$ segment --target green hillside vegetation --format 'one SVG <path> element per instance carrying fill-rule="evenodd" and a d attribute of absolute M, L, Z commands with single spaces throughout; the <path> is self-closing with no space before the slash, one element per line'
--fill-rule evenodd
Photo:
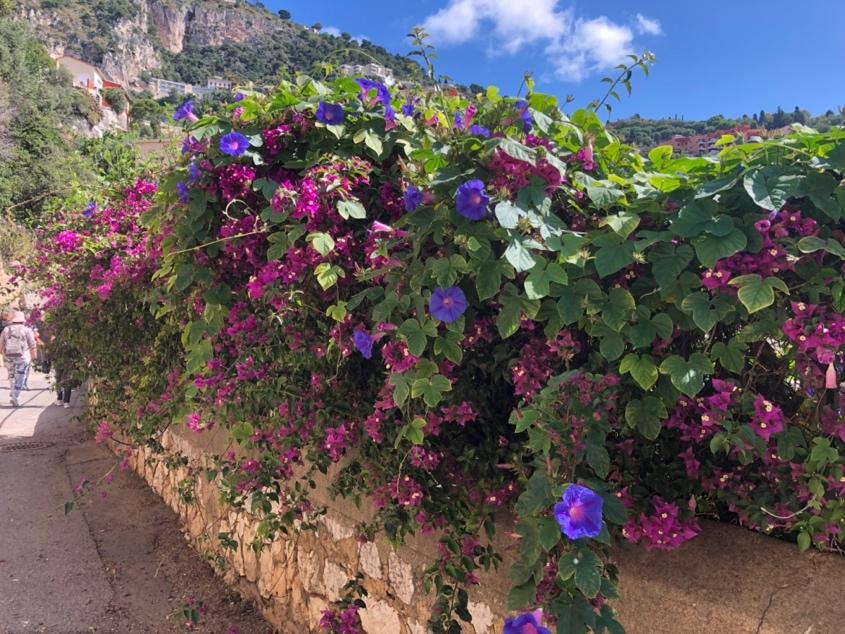
<path fill-rule="evenodd" d="M 335 67 L 345 63 L 364 64 L 373 62 L 393 70 L 398 78 L 420 78 L 420 66 L 406 57 L 392 54 L 382 47 L 364 40 L 359 43 L 346 34 L 338 37 L 323 33 L 317 33 L 289 22 L 285 29 L 250 46 L 229 43 L 219 46 L 189 47 L 177 55 L 165 54 L 163 66 L 159 74 L 164 78 L 202 85 L 210 76 L 218 76 L 259 83 L 274 85 L 280 77 L 286 77 L 298 72 L 318 74 L 321 64 L 328 63 Z"/>
<path fill-rule="evenodd" d="M 75 153 L 74 139 L 68 124 L 74 119 L 95 123 L 100 114 L 88 94 L 72 88 L 69 76 L 55 67 L 44 46 L 40 44 L 26 25 L 0 18 L 0 211 L 22 219 L 37 217 L 52 197 L 66 192 L 72 179 L 85 166 Z"/>
<path fill-rule="evenodd" d="M 680 118 L 646 119 L 637 115 L 610 123 L 609 127 L 624 141 L 642 147 L 653 146 L 676 135 L 689 136 L 724 130 L 746 125 L 751 127 L 772 130 L 794 123 L 806 125 L 823 132 L 828 130 L 832 126 L 840 126 L 845 124 L 845 109 L 841 108 L 836 112 L 829 110 L 822 115 L 814 117 L 807 111 L 796 106 L 793 111 L 787 112 L 779 108 L 770 114 L 762 110 L 750 116 L 744 115 L 738 118 L 728 118 L 718 115 L 702 120 L 685 120 Z"/>

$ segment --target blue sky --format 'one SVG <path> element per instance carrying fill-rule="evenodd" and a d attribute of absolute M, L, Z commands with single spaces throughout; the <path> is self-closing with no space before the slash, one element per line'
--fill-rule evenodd
<path fill-rule="evenodd" d="M 504 93 L 515 93 L 526 70 L 533 71 L 537 91 L 576 98 L 571 107 L 583 105 L 603 92 L 599 80 L 626 52 L 652 51 L 658 57 L 649 79 L 635 77 L 633 95 L 614 107 L 613 118 L 639 113 L 643 117 L 676 116 L 694 120 L 722 113 L 725 117 L 799 106 L 816 114 L 845 105 L 845 43 L 841 30 L 845 20 L 845 0 L 808 0 L 801 2 L 778 0 L 640 0 L 593 0 L 579 3 L 566 0 L 392 0 L 264 0 L 269 9 L 289 9 L 294 21 L 310 25 L 317 22 L 328 28 L 364 37 L 398 54 L 408 53 L 407 32 L 417 23 L 426 25 L 438 50 L 437 71 L 465 84 L 498 85 Z"/>

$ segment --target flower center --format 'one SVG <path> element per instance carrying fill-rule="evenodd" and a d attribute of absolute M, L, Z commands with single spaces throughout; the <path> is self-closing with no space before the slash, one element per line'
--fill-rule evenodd
<path fill-rule="evenodd" d="M 453 301 L 454 300 L 450 297 L 444 297 L 442 301 L 442 305 L 445 307 L 448 307 L 452 305 Z"/>
<path fill-rule="evenodd" d="M 571 520 L 575 521 L 579 521 L 585 518 L 586 513 L 583 505 L 579 504 L 573 504 L 570 508 L 568 513 Z"/>
<path fill-rule="evenodd" d="M 478 206 L 481 202 L 481 198 L 479 194 L 476 193 L 470 196 L 470 203 L 474 206 Z"/>

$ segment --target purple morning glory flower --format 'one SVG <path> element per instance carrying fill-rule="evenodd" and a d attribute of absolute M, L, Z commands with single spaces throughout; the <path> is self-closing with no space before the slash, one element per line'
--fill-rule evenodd
<path fill-rule="evenodd" d="M 238 102 L 242 101 L 245 97 L 244 93 L 238 92 L 237 92 L 233 99 L 234 102 Z"/>
<path fill-rule="evenodd" d="M 343 123 L 345 118 L 345 114 L 342 106 L 338 104 L 332 104 L 320 101 L 315 115 L 317 121 L 326 125 L 338 125 Z"/>
<path fill-rule="evenodd" d="M 404 194 L 404 204 L 406 212 L 414 212 L 424 201 L 423 192 L 414 186 L 413 185 L 409 185 Z"/>
<path fill-rule="evenodd" d="M 402 105 L 401 110 L 403 115 L 410 117 L 414 115 L 415 111 L 415 99 L 410 99 L 410 97 L 406 103 Z"/>
<path fill-rule="evenodd" d="M 484 190 L 484 183 L 480 180 L 472 180 L 463 184 L 458 188 L 456 196 L 456 207 L 459 214 L 471 220 L 480 220 L 485 216 L 490 199 Z"/>
<path fill-rule="evenodd" d="M 246 152 L 249 147 L 249 141 L 245 136 L 237 132 L 232 132 L 221 137 L 219 147 L 221 152 L 230 156 L 237 157 L 241 156 Z"/>
<path fill-rule="evenodd" d="M 97 209 L 96 201 L 90 201 L 86 206 L 82 214 L 84 217 L 89 218 L 93 216 Z"/>
<path fill-rule="evenodd" d="M 457 321 L 463 314 L 467 307 L 467 301 L 463 292 L 458 286 L 453 286 L 448 288 L 438 288 L 434 290 L 429 301 L 429 311 L 432 316 L 447 324 Z"/>
<path fill-rule="evenodd" d="M 178 198 L 181 204 L 188 204 L 189 200 L 189 189 L 188 185 L 184 182 L 181 181 L 176 184 L 176 189 Z"/>
<path fill-rule="evenodd" d="M 385 112 L 385 118 L 389 121 L 395 120 L 395 112 L 391 106 L 391 100 L 389 92 L 386 86 L 379 82 L 360 77 L 356 82 L 361 90 L 360 97 L 361 101 L 366 105 L 378 102 L 384 106 Z M 371 99 L 370 95 L 372 91 L 375 91 L 375 97 Z"/>
<path fill-rule="evenodd" d="M 566 488 L 561 501 L 554 506 L 554 515 L 563 532 L 569 539 L 576 540 L 586 537 L 595 538 L 601 533 L 602 525 L 602 511 L 603 501 L 601 497 L 588 488 L 575 484 Z"/>
<path fill-rule="evenodd" d="M 192 161 L 189 166 L 189 183 L 192 184 L 196 183 L 201 177 L 201 171 L 194 161 Z"/>
<path fill-rule="evenodd" d="M 356 348 L 364 358 L 371 359 L 373 350 L 373 338 L 365 332 L 359 329 L 356 329 L 353 334 L 353 342 Z"/>
<path fill-rule="evenodd" d="M 542 611 L 539 610 L 532 613 L 523 614 L 513 618 L 506 619 L 502 634 L 551 634 L 549 630 L 541 625 Z"/>
<path fill-rule="evenodd" d="M 175 110 L 173 117 L 174 121 L 179 121 L 186 120 L 191 123 L 198 121 L 198 117 L 193 112 L 194 103 L 193 100 L 188 100 Z"/>
<path fill-rule="evenodd" d="M 490 130 L 484 127 L 474 124 L 470 126 L 470 133 L 476 136 L 479 136 L 485 138 L 490 138 L 491 134 Z"/>
<path fill-rule="evenodd" d="M 453 128 L 458 129 L 463 129 L 464 127 L 462 116 L 460 112 L 456 112 L 454 117 L 453 124 Z"/>
<path fill-rule="evenodd" d="M 523 132 L 528 133 L 531 129 L 533 125 L 533 117 L 529 111 L 527 102 L 524 100 L 518 100 L 514 104 L 518 112 L 523 125 Z"/>

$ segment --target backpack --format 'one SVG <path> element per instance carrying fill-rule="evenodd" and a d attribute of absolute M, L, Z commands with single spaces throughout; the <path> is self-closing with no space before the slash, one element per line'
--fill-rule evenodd
<path fill-rule="evenodd" d="M 4 353 L 6 357 L 21 357 L 28 347 L 26 339 L 26 327 L 22 325 L 17 324 L 9 326 L 6 338 Z"/>

